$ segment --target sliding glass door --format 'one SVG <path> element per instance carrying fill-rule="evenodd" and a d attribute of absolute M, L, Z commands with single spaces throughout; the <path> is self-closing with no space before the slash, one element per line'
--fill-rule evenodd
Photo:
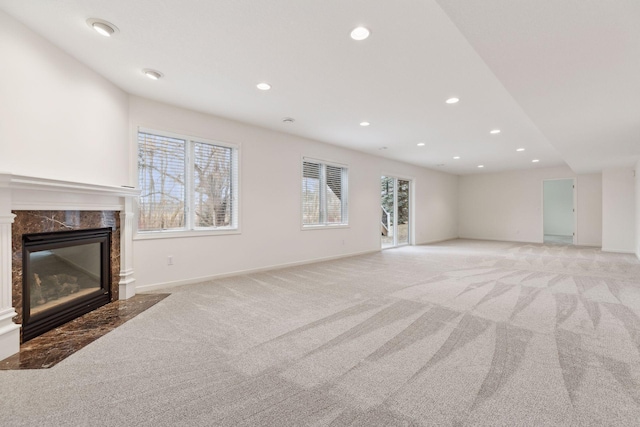
<path fill-rule="evenodd" d="M 411 181 L 388 176 L 381 176 L 381 223 L 380 227 L 382 248 L 386 248 L 409 244 L 410 242 L 410 191 Z"/>

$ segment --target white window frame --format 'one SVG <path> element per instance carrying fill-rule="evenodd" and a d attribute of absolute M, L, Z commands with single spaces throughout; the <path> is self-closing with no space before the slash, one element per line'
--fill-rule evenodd
<path fill-rule="evenodd" d="M 300 164 L 300 184 L 302 184 L 304 177 L 304 162 L 316 163 L 325 166 L 332 166 L 345 169 L 341 178 L 342 187 L 341 191 L 343 199 L 342 201 L 343 222 L 339 223 L 330 223 L 308 224 L 304 224 L 304 190 L 302 185 L 300 185 L 300 225 L 302 230 L 315 230 L 345 228 L 349 228 L 349 186 L 348 184 L 349 166 L 346 164 L 309 157 L 302 157 Z M 326 213 L 326 172 L 326 167 L 321 167 L 320 198 L 320 213 L 321 221 Z"/>
<path fill-rule="evenodd" d="M 140 240 L 185 237 L 194 237 L 220 235 L 241 234 L 240 222 L 241 214 L 240 198 L 241 190 L 241 172 L 240 168 L 241 158 L 241 144 L 235 144 L 177 133 L 142 127 L 138 127 L 135 133 L 136 158 L 139 151 L 138 143 L 139 133 L 145 133 L 170 138 L 185 140 L 185 176 L 189 177 L 185 184 L 185 227 L 181 229 L 153 230 L 138 230 L 138 220 L 134 220 L 134 240 Z M 231 177 L 235 179 L 234 185 L 235 191 L 231 198 L 235 208 L 234 226 L 222 227 L 195 227 L 193 215 L 194 209 L 194 186 L 192 158 L 193 154 L 193 143 L 203 143 L 233 149 L 234 153 L 232 157 L 233 166 L 237 172 Z M 139 199 L 135 197 L 136 219 L 140 213 Z M 136 181 L 139 172 L 136 164 Z"/>

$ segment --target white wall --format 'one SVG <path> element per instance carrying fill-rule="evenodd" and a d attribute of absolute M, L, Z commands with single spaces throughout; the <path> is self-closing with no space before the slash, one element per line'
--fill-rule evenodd
<path fill-rule="evenodd" d="M 576 188 L 577 192 L 577 230 L 578 244 L 589 246 L 602 246 L 602 178 L 601 174 L 589 174 L 585 175 L 578 175 Z"/>
<path fill-rule="evenodd" d="M 239 123 L 129 96 L 95 72 L 4 13 L 0 11 L 0 51 L 3 57 L 0 72 L 0 172 L 106 185 L 135 185 L 136 155 L 135 127 L 140 126 L 241 144 L 242 150 L 241 235 L 151 240 L 137 240 L 134 245 L 137 284 L 142 286 L 168 282 L 183 282 L 204 277 L 375 250 L 379 249 L 379 179 L 382 172 L 414 179 L 416 226 L 413 234 L 417 243 L 443 240 L 457 237 L 457 177 Z M 349 164 L 349 203 L 350 227 L 345 229 L 302 231 L 300 227 L 300 162 L 303 155 Z M 167 255 L 174 255 L 174 266 L 167 267 Z"/>
<path fill-rule="evenodd" d="M 603 193 L 603 201 L 602 205 L 603 215 L 603 226 L 602 249 L 606 251 L 635 253 L 636 249 L 636 225 L 635 178 L 632 166 L 622 168 L 612 168 L 604 169 L 602 173 Z"/>
<path fill-rule="evenodd" d="M 93 71 L 0 10 L 0 172 L 107 185 L 125 185 L 129 184 L 128 153 L 128 99 L 125 93 Z"/>
<path fill-rule="evenodd" d="M 459 237 L 466 238 L 543 243 L 543 180 L 550 179 L 576 178 L 577 202 L 577 245 L 600 246 L 602 231 L 602 191 L 600 174 L 577 175 L 567 167 L 556 167 L 515 171 L 499 173 L 486 173 L 460 176 L 459 181 Z"/>
<path fill-rule="evenodd" d="M 635 188 L 636 208 L 635 212 L 636 220 L 635 218 L 636 232 L 636 248 L 635 252 L 637 257 L 640 259 L 640 158 L 635 166 Z"/>
<path fill-rule="evenodd" d="M 240 170 L 241 176 L 241 234 L 235 235 L 134 240 L 135 269 L 138 289 L 165 283 L 184 283 L 218 275 L 376 250 L 380 249 L 380 176 L 384 174 L 414 178 L 415 198 L 415 242 L 421 243 L 457 238 L 457 195 L 458 177 L 409 165 L 277 132 L 132 96 L 130 100 L 130 136 L 132 151 L 136 146 L 137 126 L 237 144 L 241 146 Z M 349 228 L 339 229 L 301 230 L 301 156 L 305 156 L 349 164 Z M 167 266 L 168 255 L 173 255 L 174 266 Z"/>
<path fill-rule="evenodd" d="M 544 181 L 543 216 L 544 235 L 567 236 L 572 236 L 574 232 L 574 215 L 573 206 L 574 202 L 573 181 L 572 179 L 565 180 L 550 180 Z"/>

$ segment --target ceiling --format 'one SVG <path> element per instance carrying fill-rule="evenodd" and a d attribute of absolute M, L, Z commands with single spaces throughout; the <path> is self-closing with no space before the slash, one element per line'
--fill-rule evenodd
<path fill-rule="evenodd" d="M 128 93 L 304 137 L 455 174 L 462 174 L 567 165 L 579 173 L 598 172 L 601 168 L 631 165 L 640 155 L 640 4 L 637 0 L 596 1 L 572 0 L 538 0 L 534 2 L 446 0 L 221 0 L 209 1 L 187 0 L 0 0 L 0 8 L 84 63 Z M 109 39 L 98 35 L 86 23 L 87 18 L 100 18 L 115 24 L 120 31 Z M 371 29 L 370 38 L 354 42 L 348 34 L 359 24 Z M 164 78 L 154 82 L 141 73 L 145 67 L 163 72 Z M 260 82 L 270 83 L 273 89 L 262 92 L 255 87 Z M 450 105 L 444 101 L 456 96 L 461 102 Z M 282 123 L 284 117 L 295 118 L 295 123 Z M 359 125 L 362 120 L 372 123 L 367 128 Z M 501 134 L 489 134 L 492 129 L 501 129 Z"/>

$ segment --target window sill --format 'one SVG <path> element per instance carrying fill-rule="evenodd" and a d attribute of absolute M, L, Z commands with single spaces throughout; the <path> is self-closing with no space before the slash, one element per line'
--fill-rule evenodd
<path fill-rule="evenodd" d="M 315 230 L 337 229 L 346 229 L 350 228 L 349 224 L 337 224 L 333 225 L 329 224 L 330 225 L 312 225 L 302 226 L 302 231 Z"/>
<path fill-rule="evenodd" d="M 171 231 L 164 231 L 142 232 L 136 233 L 133 239 L 134 241 L 139 240 L 169 239 L 176 238 L 181 238 L 202 237 L 209 236 L 232 235 L 236 235 L 241 234 L 240 229 L 230 229 L 226 230 L 193 230 L 185 231 L 181 230 Z"/>

